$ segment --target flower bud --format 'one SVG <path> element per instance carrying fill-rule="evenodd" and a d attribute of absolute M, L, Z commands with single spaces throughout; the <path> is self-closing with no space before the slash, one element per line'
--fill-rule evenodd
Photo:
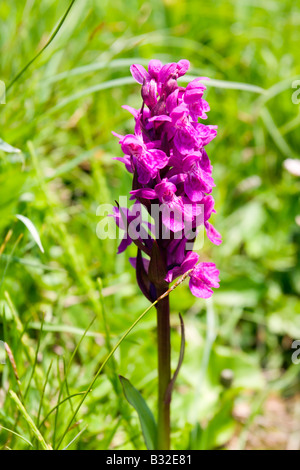
<path fill-rule="evenodd" d="M 143 85 L 141 91 L 142 98 L 145 103 L 150 109 L 154 107 L 156 105 L 157 101 L 157 85 L 154 79 L 152 79 L 149 81 L 144 80 Z"/>

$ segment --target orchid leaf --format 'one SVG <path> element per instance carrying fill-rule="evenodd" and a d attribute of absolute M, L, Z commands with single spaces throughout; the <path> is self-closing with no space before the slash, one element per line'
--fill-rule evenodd
<path fill-rule="evenodd" d="M 138 414 L 144 438 L 146 445 L 148 450 L 155 450 L 156 446 L 157 426 L 154 418 L 152 413 L 147 404 L 140 393 L 125 377 L 119 376 L 121 383 L 123 388 L 124 394 L 128 402 L 134 407 Z"/>

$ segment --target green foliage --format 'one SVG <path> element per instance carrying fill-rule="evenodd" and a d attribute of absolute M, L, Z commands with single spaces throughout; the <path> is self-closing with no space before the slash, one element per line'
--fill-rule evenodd
<path fill-rule="evenodd" d="M 221 286 L 209 303 L 193 298 L 185 284 L 171 294 L 172 326 L 172 367 L 175 371 L 181 345 L 178 311 L 184 316 L 186 343 L 185 358 L 174 389 L 172 405 L 172 440 L 174 448 L 226 448 L 234 433 L 241 435 L 240 448 L 246 443 L 250 422 L 263 408 L 263 401 L 273 390 L 286 396 L 299 394 L 299 365 L 292 364 L 291 341 L 299 339 L 300 287 L 300 180 L 283 168 L 285 158 L 299 158 L 299 105 L 292 103 L 293 81 L 299 79 L 299 5 L 291 0 L 257 2 L 230 0 L 207 2 L 196 0 L 114 1 L 76 0 L 65 18 L 70 1 L 45 0 L 41 2 L 4 2 L 0 11 L 1 28 L 0 43 L 1 62 L 0 79 L 7 85 L 6 105 L 0 105 L 0 340 L 7 343 L 10 353 L 0 368 L 0 447 L 17 449 L 42 448 L 60 443 L 69 449 L 144 449 L 138 416 L 124 399 L 118 374 L 128 377 L 143 394 L 151 409 L 156 409 L 156 350 L 155 311 L 150 311 L 122 343 L 88 392 L 89 386 L 111 349 L 148 305 L 138 289 L 128 257 L 137 255 L 133 246 L 124 254 L 116 256 L 118 240 L 99 240 L 96 234 L 98 204 L 111 204 L 121 195 L 127 195 L 131 182 L 122 165 L 111 158 L 122 154 L 111 129 L 122 134 L 133 131 L 133 121 L 121 105 L 139 106 L 141 99 L 128 71 L 131 62 L 146 64 L 151 57 L 173 62 L 186 57 L 192 64 L 190 76 L 207 75 L 212 79 L 206 95 L 211 107 L 208 123 L 219 125 L 218 138 L 207 147 L 214 166 L 216 210 L 213 223 L 225 239 L 220 247 L 212 247 L 206 238 L 200 256 L 214 260 L 221 272 Z M 237 424 L 233 411 L 237 401 L 247 401 L 251 411 L 249 421 Z M 235 376 L 229 391 L 219 381 L 224 369 L 231 369 Z M 66 429 L 83 397 L 85 401 L 71 427 Z M 32 232 L 17 217 L 19 213 L 37 229 Z M 44 249 L 43 254 L 36 243 L 36 232 Z"/>
<path fill-rule="evenodd" d="M 124 394 L 129 403 L 133 406 L 138 414 L 146 446 L 148 450 L 155 450 L 157 447 L 156 440 L 157 442 L 157 425 L 154 418 L 152 413 L 139 391 L 134 388 L 130 382 L 124 377 L 120 376 L 120 380 L 123 388 Z"/>

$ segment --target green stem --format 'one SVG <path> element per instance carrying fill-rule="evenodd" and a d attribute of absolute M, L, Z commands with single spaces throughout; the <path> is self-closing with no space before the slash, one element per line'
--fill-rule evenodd
<path fill-rule="evenodd" d="M 168 386 L 171 380 L 170 349 L 170 319 L 169 296 L 165 296 L 156 306 L 157 312 L 157 325 L 158 347 L 158 436 L 157 440 L 158 450 L 170 450 L 170 400 L 165 398 Z M 168 289 L 165 288 L 157 292 L 158 296 L 159 296 Z"/>

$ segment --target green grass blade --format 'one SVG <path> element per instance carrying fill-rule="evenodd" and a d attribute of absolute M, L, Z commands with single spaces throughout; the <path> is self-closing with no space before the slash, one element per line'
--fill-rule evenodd
<path fill-rule="evenodd" d="M 5 142 L 0 138 L 0 150 L 7 153 L 12 153 L 12 154 L 16 153 L 20 153 L 22 151 L 18 149 L 13 147 L 7 143 Z"/>
<path fill-rule="evenodd" d="M 280 132 L 274 121 L 272 116 L 268 109 L 265 106 L 260 112 L 261 117 L 265 125 L 265 126 L 273 140 L 282 153 L 288 158 L 292 158 L 292 157 L 296 158 L 294 151 L 290 147 Z"/>
<path fill-rule="evenodd" d="M 81 328 L 73 327 L 69 325 L 63 325 L 57 324 L 59 325 L 51 324 L 44 324 L 43 330 L 46 332 L 61 333 L 65 333 L 74 335 L 78 335 L 82 336 L 83 335 L 85 331 Z M 86 332 L 85 336 L 90 337 L 103 339 L 103 335 L 100 333 L 96 332 Z M 30 329 L 39 330 L 42 323 L 38 322 L 29 322 L 28 327 Z"/>
<path fill-rule="evenodd" d="M 45 113 L 49 115 L 63 108 L 69 104 L 75 101 L 84 97 L 100 91 L 121 86 L 128 85 L 132 85 L 136 83 L 132 77 L 124 77 L 122 78 L 113 79 L 102 83 L 92 86 L 74 94 L 64 99 L 58 104 Z M 247 91 L 253 93 L 264 94 L 265 90 L 261 87 L 245 83 L 234 82 L 212 79 L 206 82 L 205 80 L 205 85 L 217 88 L 237 90 L 243 91 Z M 188 75 L 180 80 L 185 83 L 197 78 L 196 76 Z"/>
<path fill-rule="evenodd" d="M 65 446 L 63 450 L 67 450 L 74 442 L 75 441 L 76 441 L 81 434 L 87 429 L 88 425 L 86 425 L 75 437 L 71 440 L 69 444 L 67 444 L 66 448 Z"/>
<path fill-rule="evenodd" d="M 10 396 L 16 405 L 19 411 L 28 424 L 32 432 L 41 445 L 44 450 L 52 450 L 51 446 L 48 446 L 39 430 L 38 429 L 22 403 L 16 394 L 11 389 L 9 392 Z"/>
<path fill-rule="evenodd" d="M 6 89 L 6 93 L 9 93 L 8 92 L 11 88 L 22 76 L 29 68 L 41 55 L 48 47 L 52 42 L 53 41 L 63 25 L 70 11 L 76 0 L 72 0 L 69 6 L 50 38 L 45 45 L 25 66 L 15 77 L 9 84 Z"/>
<path fill-rule="evenodd" d="M 22 215 L 18 214 L 17 213 L 16 218 L 19 220 L 26 226 L 30 233 L 31 233 L 32 237 L 38 246 L 42 253 L 44 253 L 44 249 L 38 232 L 36 228 L 30 219 Z"/>
<path fill-rule="evenodd" d="M 86 392 L 82 391 L 84 392 L 78 392 L 71 395 L 65 398 L 58 403 L 49 411 L 45 417 L 41 422 L 39 426 L 39 429 L 43 426 L 51 414 L 59 408 L 62 404 L 71 399 L 78 396 L 85 395 Z"/>
<path fill-rule="evenodd" d="M 41 323 L 41 326 L 37 344 L 34 362 L 29 380 L 24 394 L 24 401 L 26 400 L 27 394 L 28 394 L 32 379 L 33 379 L 38 361 L 38 356 L 40 348 L 41 338 L 43 330 L 44 318 L 46 317 L 43 317 L 43 319 Z"/>
<path fill-rule="evenodd" d="M 52 180 L 63 175 L 64 174 L 69 172 L 75 168 L 83 162 L 88 160 L 91 157 L 95 155 L 95 154 L 101 147 L 98 146 L 91 149 L 78 155 L 78 156 L 71 160 L 59 166 L 50 177 L 47 177 L 46 180 L 47 182 Z"/>
<path fill-rule="evenodd" d="M 46 86 L 50 83 L 54 83 L 72 77 L 97 71 L 105 69 L 109 70 L 114 69 L 118 69 L 126 67 L 130 67 L 133 63 L 137 63 L 145 66 L 148 64 L 148 60 L 141 58 L 126 58 L 122 59 L 118 59 L 110 61 L 98 62 L 89 64 L 79 67 L 70 70 L 47 78 L 41 83 L 41 86 Z"/>
<path fill-rule="evenodd" d="M 132 77 L 125 77 L 121 78 L 114 79 L 92 86 L 74 94 L 64 99 L 58 104 L 45 113 L 49 115 L 63 108 L 69 104 L 75 101 L 84 97 L 100 91 L 125 85 L 134 84 L 135 82 Z"/>
<path fill-rule="evenodd" d="M 13 246 L 11 252 L 7 258 L 0 283 L 0 292 L 2 288 L 2 287 L 6 274 L 11 262 L 15 251 L 17 247 L 23 236 L 23 234 L 21 234 L 18 238 Z"/>
<path fill-rule="evenodd" d="M 236 90 L 241 91 L 245 91 L 262 95 L 266 94 L 266 90 L 258 86 L 246 83 L 214 79 L 207 80 L 203 80 L 202 83 L 206 85 L 204 86 L 225 89 Z M 198 77 L 195 75 L 186 75 L 179 80 L 184 83 L 188 83 Z"/>
<path fill-rule="evenodd" d="M 57 267 L 48 266 L 44 264 L 40 263 L 32 262 L 24 258 L 20 258 L 16 256 L 11 256 L 3 254 L 2 253 L 1 259 L 2 257 L 4 261 L 10 259 L 10 263 L 18 263 L 24 266 L 26 266 L 44 271 L 50 271 L 67 272 L 63 268 Z"/>
<path fill-rule="evenodd" d="M 48 383 L 49 377 L 53 363 L 53 359 L 52 359 L 49 366 L 47 371 L 45 380 L 42 391 L 39 407 L 37 419 L 37 427 L 39 428 L 40 419 L 43 403 L 44 398 L 45 394 L 46 387 Z"/>
<path fill-rule="evenodd" d="M 84 332 L 79 342 L 76 346 L 68 363 L 68 365 L 64 373 L 64 377 L 62 381 L 58 398 L 58 404 L 63 394 L 63 391 L 65 384 L 67 388 L 67 379 L 71 364 L 80 346 L 88 331 L 94 322 L 96 318 L 94 316 L 92 320 Z M 56 432 L 58 420 L 59 406 L 57 406 L 56 410 L 55 419 L 55 423 L 53 437 L 53 448 L 55 448 L 56 436 Z"/>
<path fill-rule="evenodd" d="M 277 83 L 269 88 L 270 89 L 265 90 L 264 96 L 259 97 L 255 103 L 255 107 L 261 108 L 262 107 L 270 100 L 272 99 L 286 90 L 292 90 L 292 83 L 295 81 L 300 79 L 300 75 L 296 75 L 296 76 L 285 79 L 284 80 Z"/>
<path fill-rule="evenodd" d="M 12 430 L 7 428 L 0 424 L 0 428 L 18 437 L 24 441 L 29 445 L 32 447 L 33 447 L 33 445 L 28 439 L 16 432 Z"/>

